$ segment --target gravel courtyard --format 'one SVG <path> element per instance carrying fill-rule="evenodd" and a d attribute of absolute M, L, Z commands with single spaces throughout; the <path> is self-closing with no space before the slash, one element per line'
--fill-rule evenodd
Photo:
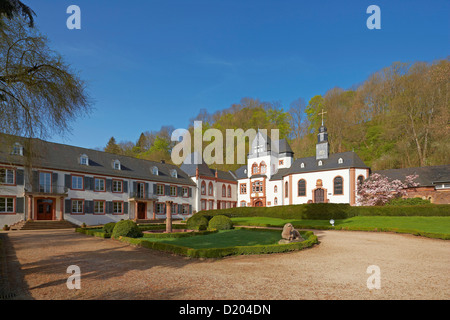
<path fill-rule="evenodd" d="M 76 233 L 72 230 L 50 230 L 46 231 L 18 231 L 0 234 L 7 257 L 6 273 L 9 281 L 0 281 L 0 286 L 9 286 L 16 294 L 15 299 L 229 299 L 280 299 L 450 299 L 450 241 L 438 240 L 398 234 L 344 231 L 314 231 L 319 237 L 320 244 L 302 251 L 280 254 L 228 257 L 216 260 L 203 260 L 191 259 L 131 246 L 113 240 L 96 238 Z M 65 284 L 69 276 L 66 268 L 75 264 L 81 268 L 81 290 L 69 290 Z M 370 265 L 378 265 L 381 271 L 381 289 L 368 289 L 366 283 L 370 274 L 365 272 Z"/>

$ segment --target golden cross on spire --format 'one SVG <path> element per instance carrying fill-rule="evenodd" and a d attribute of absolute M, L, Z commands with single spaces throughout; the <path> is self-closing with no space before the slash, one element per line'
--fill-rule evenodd
<path fill-rule="evenodd" d="M 324 125 L 323 122 L 323 118 L 324 114 L 328 113 L 324 111 L 323 112 L 323 108 L 321 113 L 318 114 L 322 116 L 322 127 Z"/>

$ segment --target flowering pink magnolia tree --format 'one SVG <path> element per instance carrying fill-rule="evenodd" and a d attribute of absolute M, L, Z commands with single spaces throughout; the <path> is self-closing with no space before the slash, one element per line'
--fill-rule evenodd
<path fill-rule="evenodd" d="M 357 196 L 357 201 L 359 205 L 366 206 L 384 205 L 392 199 L 401 197 L 406 195 L 406 189 L 410 187 L 415 187 L 420 184 L 413 181 L 419 176 L 417 175 L 410 175 L 405 177 L 405 183 L 397 179 L 391 181 L 385 176 L 375 173 L 373 174 L 367 179 L 358 185 Z"/>

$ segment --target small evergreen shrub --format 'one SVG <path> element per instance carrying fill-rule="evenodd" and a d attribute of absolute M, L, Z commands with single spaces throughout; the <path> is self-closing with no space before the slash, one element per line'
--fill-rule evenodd
<path fill-rule="evenodd" d="M 233 224 L 232 220 L 228 217 L 223 215 L 218 215 L 216 216 L 215 216 L 209 221 L 208 228 L 210 230 L 214 229 L 219 230 L 228 230 L 233 228 Z"/>
<path fill-rule="evenodd" d="M 114 228 L 116 224 L 115 222 L 111 222 L 109 223 L 108 223 L 103 226 L 103 230 L 105 233 L 112 234 Z"/>
<path fill-rule="evenodd" d="M 206 230 L 208 226 L 208 222 L 209 222 L 207 218 L 201 215 L 196 215 L 198 214 L 194 215 L 188 219 L 186 225 L 187 229 L 202 231 L 200 230 Z"/>
<path fill-rule="evenodd" d="M 118 222 L 117 222 L 114 227 L 112 234 L 112 238 L 127 237 L 134 238 L 138 238 L 143 236 L 142 232 L 139 228 L 136 223 L 130 220 L 123 220 Z"/>

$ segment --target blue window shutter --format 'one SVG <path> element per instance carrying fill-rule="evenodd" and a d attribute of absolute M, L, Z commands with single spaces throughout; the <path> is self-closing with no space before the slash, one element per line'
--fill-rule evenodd
<path fill-rule="evenodd" d="M 52 188 L 53 190 L 51 191 L 55 193 L 58 192 L 58 173 L 52 173 Z"/>
<path fill-rule="evenodd" d="M 72 187 L 71 180 L 72 182 L 71 175 L 65 174 L 64 178 L 65 184 L 64 183 L 65 188 L 71 189 L 70 188 Z"/>
<path fill-rule="evenodd" d="M 24 213 L 24 208 L 25 198 L 23 197 L 19 197 L 21 198 L 16 198 L 16 213 Z"/>
<path fill-rule="evenodd" d="M 123 181 L 123 191 L 124 193 L 128 193 L 128 181 Z"/>
<path fill-rule="evenodd" d="M 112 179 L 106 179 L 106 190 L 107 192 L 111 192 L 112 190 Z"/>
<path fill-rule="evenodd" d="M 192 205 L 189 205 L 189 214 L 192 214 Z"/>
<path fill-rule="evenodd" d="M 157 192 L 157 184 L 155 184 L 157 183 L 153 184 L 153 194 L 155 194 L 156 196 Z"/>
<path fill-rule="evenodd" d="M 177 187 L 177 195 L 178 197 L 182 197 L 183 196 L 182 191 L 182 187 Z"/>
<path fill-rule="evenodd" d="M 166 185 L 165 188 L 165 195 L 170 195 L 170 186 Z"/>
<path fill-rule="evenodd" d="M 145 183 L 145 196 L 148 200 L 150 192 L 149 187 L 150 189 L 149 183 Z"/>
<path fill-rule="evenodd" d="M 20 169 L 19 168 L 16 172 L 16 184 L 19 185 L 24 185 L 24 170 Z"/>
<path fill-rule="evenodd" d="M 189 193 L 188 191 L 189 197 L 192 197 L 192 188 L 189 188 Z"/>
<path fill-rule="evenodd" d="M 72 204 L 70 199 L 66 199 L 65 202 L 65 211 L 63 212 L 67 213 L 71 213 L 72 209 Z"/>
<path fill-rule="evenodd" d="M 137 195 L 137 182 L 134 181 L 133 184 L 133 192 L 132 190 L 133 194 Z"/>
<path fill-rule="evenodd" d="M 111 214 L 113 213 L 113 202 L 109 201 L 107 201 L 106 204 L 106 213 Z"/>
<path fill-rule="evenodd" d="M 128 214 L 128 202 L 124 202 L 123 205 L 123 212 L 124 214 Z"/>

